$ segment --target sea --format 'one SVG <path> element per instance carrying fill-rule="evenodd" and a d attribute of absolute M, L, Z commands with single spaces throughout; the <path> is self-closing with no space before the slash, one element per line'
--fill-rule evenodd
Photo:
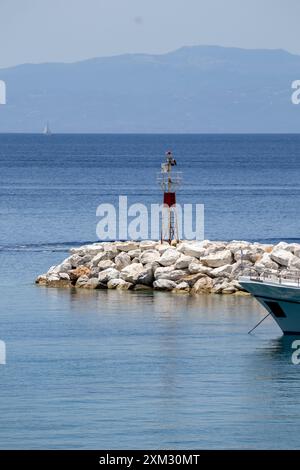
<path fill-rule="evenodd" d="M 248 332 L 266 313 L 252 297 L 210 295 L 192 296 L 158 292 L 80 291 L 38 287 L 34 282 L 36 277 L 68 256 L 69 247 L 97 241 L 97 207 L 103 203 L 117 204 L 119 195 L 127 196 L 130 203 L 160 203 L 162 195 L 156 177 L 168 149 L 173 151 L 182 180 L 177 196 L 178 202 L 205 205 L 205 238 L 215 240 L 246 240 L 275 243 L 281 240 L 300 242 L 300 135 L 58 135 L 0 134 L 0 340 L 6 344 L 6 364 L 0 364 L 0 449 L 300 449 L 300 366 L 292 362 L 292 337 L 284 338 L 272 319 L 267 319 L 250 336 Z"/>

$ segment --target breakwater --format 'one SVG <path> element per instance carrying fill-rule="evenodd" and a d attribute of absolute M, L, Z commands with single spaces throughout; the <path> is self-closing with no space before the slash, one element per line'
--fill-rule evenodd
<path fill-rule="evenodd" d="M 256 274 L 260 275 L 266 271 L 283 274 L 300 270 L 300 244 L 290 244 L 283 242 L 273 245 L 240 241 L 223 242 L 206 240 L 201 242 L 180 241 L 172 246 L 166 243 L 162 244 L 156 241 L 148 241 L 104 242 L 81 246 L 70 250 L 70 256 L 57 265 L 50 268 L 46 273 L 39 276 L 36 280 L 37 284 L 52 287 L 63 287 L 67 288 L 139 290 L 150 289 L 172 291 L 178 293 L 194 293 L 236 294 L 244 292 L 237 279 L 242 275 Z"/>

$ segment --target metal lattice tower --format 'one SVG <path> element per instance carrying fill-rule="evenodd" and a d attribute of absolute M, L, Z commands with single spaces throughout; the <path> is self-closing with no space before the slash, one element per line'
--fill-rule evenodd
<path fill-rule="evenodd" d="M 171 244 L 172 240 L 179 240 L 178 225 L 178 219 L 176 209 L 176 191 L 180 186 L 182 180 L 182 176 L 181 172 L 174 171 L 173 169 L 177 164 L 176 160 L 174 159 L 171 151 L 166 152 L 166 161 L 161 164 L 161 171 L 158 176 L 157 180 L 163 191 L 163 206 L 161 236 L 161 242 L 166 241 Z"/>

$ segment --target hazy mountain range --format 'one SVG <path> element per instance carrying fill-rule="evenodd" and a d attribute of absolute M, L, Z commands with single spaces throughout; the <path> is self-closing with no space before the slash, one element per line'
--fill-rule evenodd
<path fill-rule="evenodd" d="M 210 46 L 183 47 L 165 55 L 130 54 L 105 58 L 97 58 L 70 64 L 59 63 L 27 64 L 0 70 L 0 79 L 5 81 L 7 86 L 7 104 L 0 107 L 0 132 L 40 132 L 48 120 L 54 132 L 196 132 L 300 132 L 300 105 L 293 105 L 291 101 L 291 83 L 300 77 L 300 57 L 281 50 L 248 50 Z"/>

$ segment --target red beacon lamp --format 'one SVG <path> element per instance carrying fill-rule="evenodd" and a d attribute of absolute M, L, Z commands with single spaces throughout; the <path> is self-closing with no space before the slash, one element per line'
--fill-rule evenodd
<path fill-rule="evenodd" d="M 178 224 L 178 218 L 176 208 L 176 191 L 180 186 L 182 179 L 181 172 L 174 171 L 173 169 L 177 164 L 176 160 L 175 160 L 171 151 L 166 152 L 166 161 L 161 164 L 161 171 L 159 174 L 157 179 L 163 191 L 163 205 L 161 231 L 161 243 L 166 241 L 170 244 L 174 241 L 179 241 Z"/>

